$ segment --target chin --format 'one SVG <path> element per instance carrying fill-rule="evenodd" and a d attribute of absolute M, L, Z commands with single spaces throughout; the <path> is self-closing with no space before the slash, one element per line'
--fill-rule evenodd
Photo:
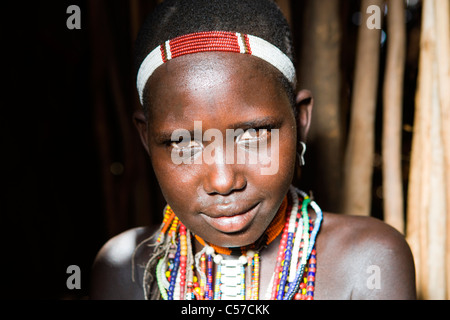
<path fill-rule="evenodd" d="M 264 233 L 264 229 L 260 233 L 256 233 L 250 229 L 237 232 L 228 234 L 220 233 L 220 235 L 215 236 L 211 239 L 214 241 L 208 241 L 208 242 L 221 247 L 233 248 L 246 246 L 255 243 Z"/>

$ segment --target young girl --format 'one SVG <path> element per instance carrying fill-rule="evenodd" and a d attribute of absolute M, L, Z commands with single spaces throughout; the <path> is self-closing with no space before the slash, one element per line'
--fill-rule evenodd
<path fill-rule="evenodd" d="M 110 240 L 100 251 L 94 264 L 91 297 L 95 299 L 266 299 L 415 299 L 415 283 L 413 259 L 404 238 L 392 228 L 373 218 L 323 213 L 318 205 L 307 195 L 291 185 L 296 166 L 302 165 L 313 102 L 312 94 L 305 89 L 295 93 L 296 81 L 290 30 L 278 7 L 270 0 L 165 0 L 144 23 L 136 43 L 137 87 L 143 108 L 135 113 L 134 120 L 150 159 L 167 204 L 161 226 L 157 228 L 144 227 L 127 231 Z"/>

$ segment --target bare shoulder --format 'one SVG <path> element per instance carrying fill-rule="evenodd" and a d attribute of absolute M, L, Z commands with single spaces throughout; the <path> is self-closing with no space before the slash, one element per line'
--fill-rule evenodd
<path fill-rule="evenodd" d="M 415 274 L 414 263 L 411 251 L 403 235 L 390 226 L 377 219 L 369 217 L 354 216 L 326 213 L 324 217 L 323 228 L 318 239 L 318 255 L 323 250 L 322 258 L 330 265 L 334 264 L 335 272 L 340 273 L 343 282 L 340 289 L 344 288 L 348 298 L 353 299 L 415 299 Z M 333 276 L 332 272 L 325 271 L 325 278 Z"/>
<path fill-rule="evenodd" d="M 139 266 L 143 263 L 145 256 L 148 257 L 151 253 L 151 249 L 147 246 L 143 246 L 142 250 L 136 251 L 138 254 L 134 255 L 136 248 L 143 241 L 151 236 L 155 230 L 148 227 L 141 227 L 128 230 L 108 240 L 100 250 L 97 255 L 93 264 L 90 295 L 90 299 L 143 299 L 141 269 Z"/>
<path fill-rule="evenodd" d="M 405 249 L 410 250 L 405 240 L 404 236 L 395 229 L 382 221 L 378 219 L 370 217 L 356 216 L 340 214 L 324 213 L 324 222 L 322 228 L 328 233 L 334 237 L 338 237 L 359 247 L 363 244 L 376 250 L 390 247 L 392 248 Z"/>

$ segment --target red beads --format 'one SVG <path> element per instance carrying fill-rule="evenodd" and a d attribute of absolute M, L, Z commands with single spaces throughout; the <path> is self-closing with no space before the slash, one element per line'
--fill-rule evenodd
<path fill-rule="evenodd" d="M 251 54 L 249 40 L 247 35 L 241 35 L 243 48 L 239 44 L 238 34 L 233 32 L 215 31 L 208 32 L 199 32 L 186 35 L 180 36 L 169 41 L 167 46 L 166 42 L 160 46 L 163 63 L 169 60 L 183 55 L 200 52 L 219 51 L 240 53 L 243 49 L 245 53 Z"/>
<path fill-rule="evenodd" d="M 186 278 L 187 246 L 187 240 L 186 236 L 187 232 L 185 227 L 184 224 L 180 223 L 179 229 L 180 239 L 180 244 L 181 248 L 180 253 L 180 299 L 184 301 L 185 295 Z"/>

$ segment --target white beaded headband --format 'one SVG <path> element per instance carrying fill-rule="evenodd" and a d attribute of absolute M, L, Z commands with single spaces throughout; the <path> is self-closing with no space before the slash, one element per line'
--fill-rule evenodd
<path fill-rule="evenodd" d="M 143 104 L 143 92 L 148 79 L 157 68 L 170 60 L 183 55 L 200 52 L 217 51 L 232 52 L 252 55 L 261 58 L 275 67 L 284 75 L 293 86 L 295 86 L 296 80 L 295 68 L 291 60 L 278 48 L 265 40 L 255 36 L 233 32 L 217 31 L 210 31 L 208 32 L 198 32 L 177 37 L 162 44 L 150 52 L 143 61 L 139 69 L 137 77 L 137 88 L 141 104 Z"/>

